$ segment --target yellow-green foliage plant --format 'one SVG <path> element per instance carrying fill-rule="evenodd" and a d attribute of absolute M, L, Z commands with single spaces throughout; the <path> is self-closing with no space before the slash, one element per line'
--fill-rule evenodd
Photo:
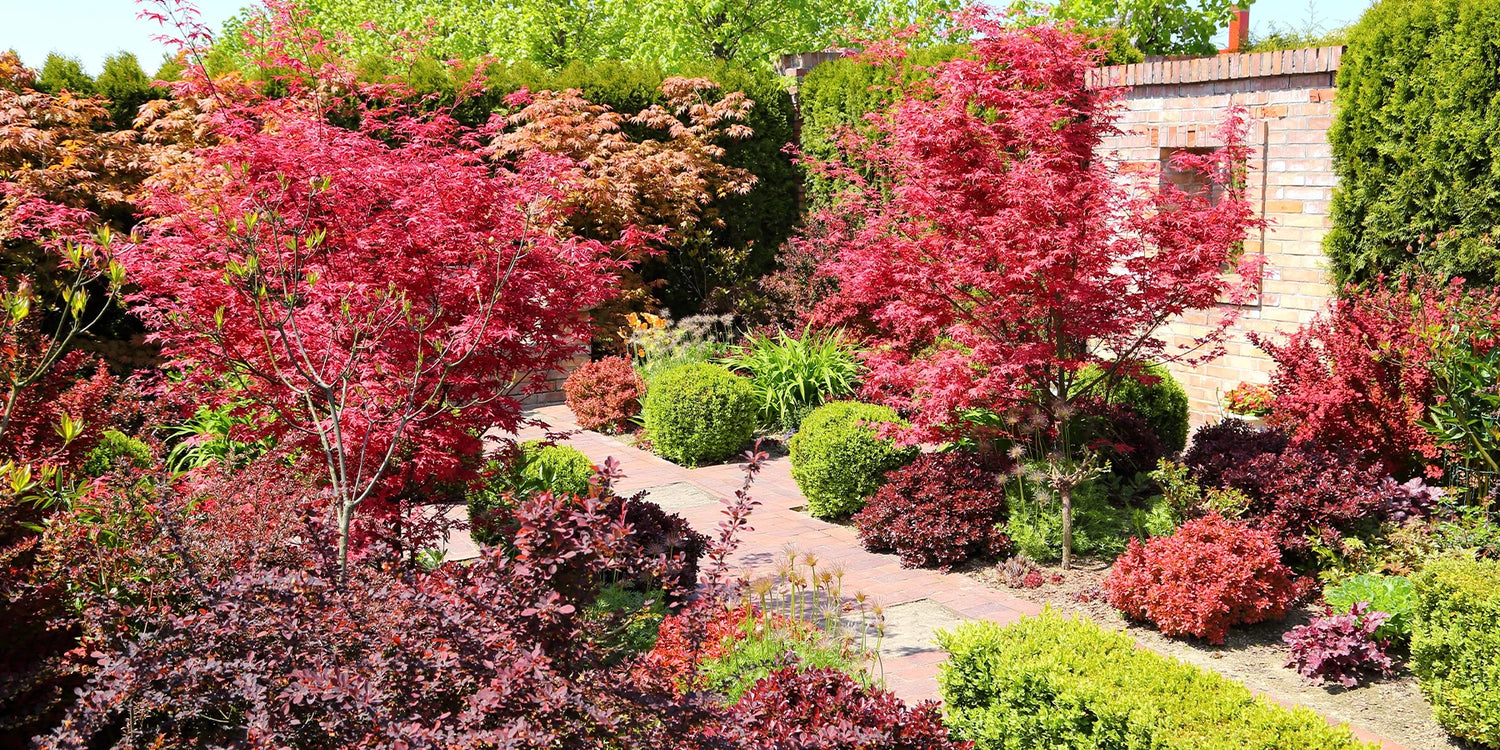
<path fill-rule="evenodd" d="M 657 453 L 679 464 L 695 466 L 725 459 L 747 445 L 755 430 L 758 405 L 749 380 L 735 375 L 720 366 L 698 363 L 672 368 L 651 381 L 642 411 L 647 432 Z"/>
<path fill-rule="evenodd" d="M 1461 553 L 1434 560 L 1412 579 L 1416 601 L 1411 636 L 1411 666 L 1441 725 L 1454 735 L 1486 747 L 1500 748 L 1500 560 L 1482 560 Z"/>
<path fill-rule="evenodd" d="M 1049 610 L 1005 627 L 991 622 L 971 622 L 939 635 L 939 643 L 951 654 L 938 675 L 946 718 L 955 739 L 974 741 L 976 750 L 1100 750 L 1104 748 L 1167 750 L 1376 750 L 1376 746 L 1358 742 L 1346 726 L 1333 727 L 1309 708 L 1287 709 L 1252 694 L 1246 687 L 1225 677 L 1137 647 L 1129 637 L 1078 619 L 1067 619 Z"/>
<path fill-rule="evenodd" d="M 818 518 L 843 518 L 861 510 L 866 500 L 884 483 L 885 474 L 910 462 L 916 455 L 915 448 L 897 448 L 892 439 L 878 434 L 882 424 L 905 424 L 892 408 L 850 401 L 839 401 L 826 404 L 812 411 L 802 422 L 799 430 L 790 442 L 791 474 L 808 501 L 808 512 Z"/>

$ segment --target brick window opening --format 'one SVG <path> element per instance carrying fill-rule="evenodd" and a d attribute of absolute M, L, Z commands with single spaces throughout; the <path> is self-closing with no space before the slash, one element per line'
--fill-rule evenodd
<path fill-rule="evenodd" d="M 1211 190 L 1210 199 L 1217 202 L 1224 190 L 1224 186 L 1214 184 L 1208 175 L 1197 169 L 1187 169 L 1176 163 L 1175 158 L 1178 154 L 1188 154 L 1198 156 L 1209 156 L 1218 150 L 1214 147 L 1171 147 L 1160 149 L 1160 185 L 1164 188 L 1171 184 L 1191 195 L 1203 195 L 1205 191 Z"/>
<path fill-rule="evenodd" d="M 1174 156 L 1184 153 L 1199 156 L 1208 156 L 1217 151 L 1217 147 L 1169 147 L 1160 149 L 1160 187 L 1165 188 L 1171 184 L 1189 195 L 1203 196 L 1207 190 L 1209 201 L 1216 202 L 1225 194 L 1226 186 L 1210 179 L 1209 175 L 1198 169 L 1185 168 L 1175 162 Z M 1231 271 L 1231 267 L 1227 264 L 1221 271 L 1224 278 L 1237 283 L 1241 277 Z M 1253 297 L 1239 306 L 1255 307 L 1260 305 L 1260 297 L 1257 284 L 1257 289 Z M 1241 241 L 1237 253 L 1246 251 L 1245 243 Z M 1220 303 L 1229 303 L 1229 299 L 1220 299 Z"/>

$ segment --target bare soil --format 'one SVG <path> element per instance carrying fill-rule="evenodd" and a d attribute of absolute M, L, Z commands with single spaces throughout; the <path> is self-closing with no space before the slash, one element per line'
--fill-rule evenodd
<path fill-rule="evenodd" d="M 1066 572 L 1055 566 L 1039 566 L 1047 582 L 1035 589 L 1012 588 L 994 566 L 971 570 L 968 574 L 990 586 L 1003 588 L 1022 599 L 1049 606 L 1060 613 L 1081 615 L 1105 628 L 1124 631 L 1142 645 L 1178 660 L 1220 673 L 1280 702 L 1302 704 L 1337 722 L 1346 722 L 1415 750 L 1469 749 L 1474 746 L 1452 737 L 1434 720 L 1431 708 L 1419 690 L 1415 677 L 1403 669 L 1395 676 L 1346 689 L 1341 686 L 1312 686 L 1293 670 L 1284 667 L 1288 652 L 1280 636 L 1321 611 L 1310 606 L 1302 607 L 1283 620 L 1233 629 L 1222 646 L 1213 646 L 1191 639 L 1166 637 L 1149 625 L 1127 621 L 1103 599 L 1101 585 L 1109 566 L 1106 561 L 1075 561 L 1073 569 Z"/>

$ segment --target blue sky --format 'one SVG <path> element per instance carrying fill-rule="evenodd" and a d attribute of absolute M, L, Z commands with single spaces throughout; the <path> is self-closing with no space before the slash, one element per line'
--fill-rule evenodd
<path fill-rule="evenodd" d="M 39 67 L 49 52 L 55 51 L 80 58 L 88 72 L 97 74 L 105 57 L 120 50 L 134 52 L 148 72 L 154 71 L 164 52 L 163 47 L 151 39 L 161 32 L 157 25 L 137 18 L 138 7 L 133 0 L 0 0 L 0 49 L 15 48 L 28 65 Z M 1267 31 L 1271 22 L 1301 29 L 1309 17 L 1309 0 L 1257 0 L 1252 7 L 1252 27 L 1258 34 Z M 1356 19 L 1369 4 L 1369 0 L 1315 0 L 1313 14 L 1324 27 L 1336 27 Z M 196 4 L 211 27 L 217 29 L 224 20 L 234 15 L 247 0 L 197 0 Z"/>

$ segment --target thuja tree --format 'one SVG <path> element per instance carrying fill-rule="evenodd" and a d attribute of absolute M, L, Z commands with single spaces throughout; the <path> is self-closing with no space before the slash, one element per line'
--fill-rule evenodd
<path fill-rule="evenodd" d="M 157 178 L 143 204 L 149 220 L 140 251 L 127 263 L 137 311 L 188 377 L 209 388 L 233 386 L 234 394 L 275 415 L 260 428 L 322 455 L 337 527 L 340 565 L 345 565 L 355 510 L 391 491 L 392 463 L 400 458 L 425 477 L 454 477 L 486 426 L 515 430 L 522 419 L 521 398 L 541 387 L 544 375 L 588 340 L 585 310 L 609 297 L 614 275 L 609 246 L 566 232 L 560 212 L 569 164 L 563 158 L 537 157 L 503 169 L 481 159 L 476 147 L 494 134 L 463 129 L 442 107 L 427 106 L 396 85 L 364 85 L 290 4 L 271 2 L 264 18 L 250 25 L 245 38 L 282 72 L 269 86 L 216 87 L 201 65 L 202 30 L 190 28 L 180 101 L 212 103 L 200 121 L 215 138 Z"/>
<path fill-rule="evenodd" d="M 945 62 L 874 119 L 875 133 L 848 133 L 844 153 L 868 166 L 869 181 L 853 169 L 844 176 L 855 186 L 825 212 L 858 218 L 823 271 L 837 279 L 840 291 L 824 306 L 866 315 L 876 341 L 868 360 L 867 395 L 913 413 L 910 439 L 943 440 L 975 435 L 980 422 L 993 426 L 986 437 L 1041 447 L 1063 507 L 1065 566 L 1071 557 L 1071 490 L 1100 469 L 1085 446 L 1068 446 L 1066 426 L 1085 400 L 1101 398 L 1124 377 L 1141 377 L 1137 363 L 1203 358 L 1214 354 L 1229 319 L 1211 311 L 1208 331 L 1188 346 L 1169 346 L 1162 328 L 1185 312 L 1215 310 L 1217 302 L 1248 291 L 1224 272 L 1237 269 L 1248 280 L 1259 270 L 1238 251 L 1255 219 L 1244 195 L 1242 118 L 1233 114 L 1220 133 L 1224 146 L 1210 155 L 1180 158 L 1176 168 L 1198 170 L 1212 188 L 1190 192 L 1126 179 L 1099 154 L 1102 139 L 1115 133 L 1120 91 L 1090 87 L 1085 81 L 1100 54 L 1082 34 L 1047 25 L 1017 31 L 981 14 L 966 19 L 976 34 L 972 56 Z"/>

